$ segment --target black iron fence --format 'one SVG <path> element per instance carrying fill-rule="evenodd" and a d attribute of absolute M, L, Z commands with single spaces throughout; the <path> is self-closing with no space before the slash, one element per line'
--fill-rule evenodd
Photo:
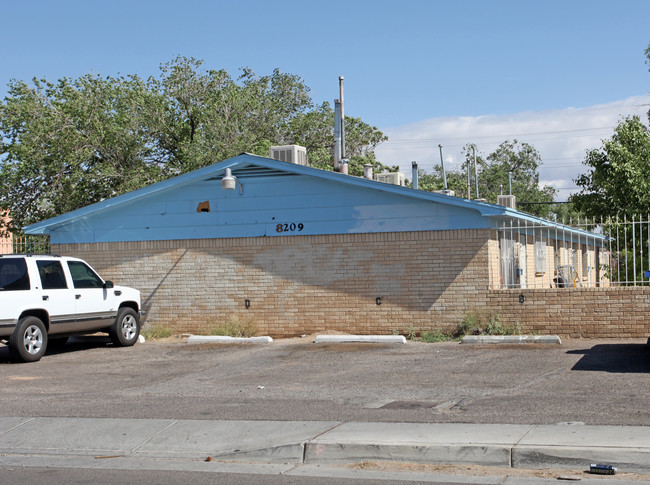
<path fill-rule="evenodd" d="M 532 222 L 521 220 L 513 220 L 502 223 L 496 230 L 496 238 L 491 248 L 491 287 L 496 288 L 542 288 L 555 287 L 564 288 L 581 287 L 650 286 L 650 215 L 635 215 L 576 221 L 571 221 L 567 224 L 549 221 L 543 222 Z"/>

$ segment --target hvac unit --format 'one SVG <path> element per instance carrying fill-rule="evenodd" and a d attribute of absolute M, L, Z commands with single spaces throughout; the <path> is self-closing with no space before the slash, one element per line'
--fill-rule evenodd
<path fill-rule="evenodd" d="M 382 173 L 374 175 L 374 180 L 381 182 L 395 185 L 404 186 L 405 184 L 405 177 L 403 173 L 397 172 L 391 172 L 389 173 Z"/>
<path fill-rule="evenodd" d="M 306 166 L 307 164 L 307 155 L 306 148 L 298 145 L 286 145 L 282 146 L 270 146 L 270 158 L 280 161 Z"/>
<path fill-rule="evenodd" d="M 500 205 L 513 209 L 516 209 L 516 197 L 513 195 L 498 195 L 497 198 L 497 204 Z"/>

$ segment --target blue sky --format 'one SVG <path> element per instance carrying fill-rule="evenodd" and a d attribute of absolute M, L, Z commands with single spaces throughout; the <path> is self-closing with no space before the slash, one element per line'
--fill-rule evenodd
<path fill-rule="evenodd" d="M 345 76 L 346 114 L 356 116 L 386 132 L 392 140 L 378 150 L 383 162 L 407 167 L 414 158 L 430 169 L 436 162 L 438 140 L 450 148 L 445 156 L 452 165 L 459 162 L 459 146 L 481 135 L 485 153 L 507 138 L 539 140 L 530 134 L 553 131 L 556 141 L 569 146 L 573 130 L 580 129 L 580 153 L 553 152 L 538 146 L 543 157 L 550 160 L 541 177 L 559 187 L 570 185 L 570 176 L 559 169 L 570 164 L 578 171 L 584 149 L 599 146 L 621 115 L 648 112 L 650 77 L 643 53 L 650 42 L 650 2 L 646 0 L 444 1 L 331 0 L 318 2 L 277 0 L 203 1 L 154 1 L 0 0 L 1 18 L 0 97 L 4 97 L 10 79 L 77 77 L 87 73 L 157 75 L 159 65 L 179 55 L 204 59 L 206 68 L 225 69 L 235 76 L 240 67 L 249 67 L 259 74 L 268 74 L 275 68 L 303 77 L 316 103 L 338 98 L 338 76 Z M 609 117 L 595 127 L 593 113 L 601 115 L 606 111 Z M 566 119 L 566 115 L 577 112 L 583 116 Z M 429 144 L 423 152 L 412 148 Z"/>

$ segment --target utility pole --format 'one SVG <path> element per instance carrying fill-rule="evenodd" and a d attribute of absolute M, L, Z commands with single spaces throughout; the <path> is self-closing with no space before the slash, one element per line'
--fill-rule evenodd
<path fill-rule="evenodd" d="M 440 144 L 438 145 L 440 152 L 440 156 L 442 169 L 443 177 L 444 190 L 446 191 L 448 188 L 447 184 L 447 180 L 444 162 L 442 150 L 443 146 L 444 145 Z"/>
<path fill-rule="evenodd" d="M 476 200 L 477 199 L 479 199 L 479 190 L 478 179 L 477 168 L 476 153 L 474 145 L 472 148 L 473 151 L 474 165 L 475 189 Z"/>

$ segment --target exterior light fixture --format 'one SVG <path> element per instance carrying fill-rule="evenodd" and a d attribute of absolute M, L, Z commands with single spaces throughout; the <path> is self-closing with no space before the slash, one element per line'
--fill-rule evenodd
<path fill-rule="evenodd" d="M 222 190 L 234 190 L 239 183 L 240 193 L 241 195 L 243 188 L 241 182 L 233 175 L 230 168 L 226 168 L 225 173 L 221 180 Z"/>

